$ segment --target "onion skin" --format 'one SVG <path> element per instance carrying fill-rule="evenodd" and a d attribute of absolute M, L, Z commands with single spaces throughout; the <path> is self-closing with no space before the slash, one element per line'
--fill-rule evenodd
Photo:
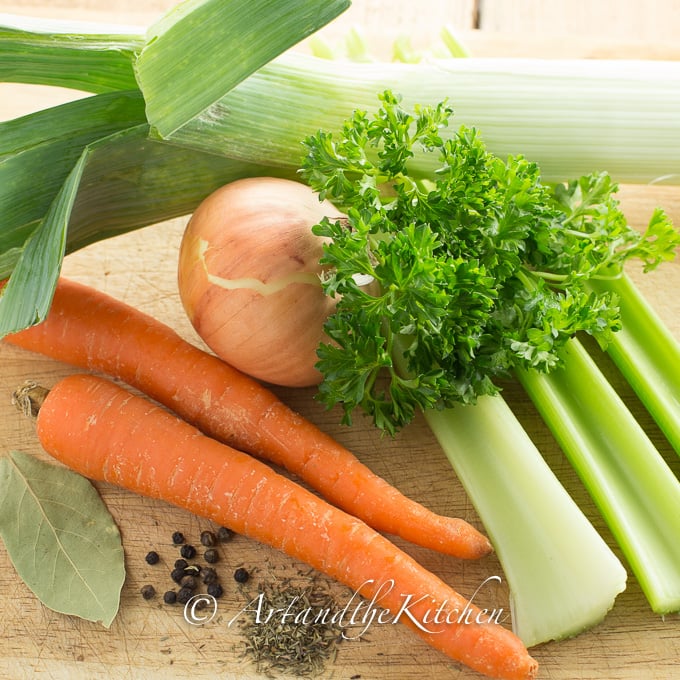
<path fill-rule="evenodd" d="M 322 326 L 335 307 L 335 301 L 324 294 L 320 282 L 323 239 L 313 234 L 310 228 L 326 216 L 332 219 L 344 216 L 329 201 L 322 201 L 308 186 L 291 180 L 259 177 L 239 180 L 221 187 L 200 204 L 188 223 L 179 249 L 178 283 L 181 302 L 196 332 L 216 355 L 239 370 L 267 383 L 290 387 L 304 387 L 318 384 L 323 377 L 315 367 L 318 344 L 328 341 Z"/>

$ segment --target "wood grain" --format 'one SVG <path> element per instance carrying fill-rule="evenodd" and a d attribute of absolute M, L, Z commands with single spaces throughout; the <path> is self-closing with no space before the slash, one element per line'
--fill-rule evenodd
<path fill-rule="evenodd" d="M 241 564 L 257 571 L 257 578 L 283 577 L 305 567 L 241 536 L 223 547 L 220 568 L 227 591 L 215 619 L 199 627 L 187 624 L 180 609 L 142 600 L 138 590 L 148 582 L 160 589 L 170 585 L 167 570 L 178 554 L 169 537 L 177 529 L 195 541 L 208 523 L 177 509 L 101 484 L 97 487 L 121 528 L 128 572 L 119 615 L 110 629 L 48 611 L 17 578 L 5 551 L 0 548 L 1 637 L 3 641 L 0 679 L 17 680 L 39 677 L 78 679 L 242 678 L 262 678 L 241 654 L 242 639 L 236 627 L 227 625 L 244 604 L 229 574 Z M 350 26 L 360 26 L 381 52 L 393 36 L 406 31 L 418 45 L 436 41 L 441 24 L 456 24 L 480 53 L 554 56 L 628 56 L 630 44 L 650 59 L 673 51 L 661 51 L 653 33 L 672 40 L 680 28 L 676 2 L 655 3 L 652 19 L 629 3 L 578 3 L 568 17 L 561 14 L 563 3 L 424 0 L 420 3 L 356 0 L 349 11 L 325 31 L 329 39 L 341 39 Z M 633 578 L 604 623 L 571 640 L 536 647 L 543 680 L 670 680 L 677 677 L 676 663 L 680 655 L 680 621 L 675 614 L 663 618 L 653 615 Z M 67 257 L 63 273 L 113 294 L 164 320 L 191 341 L 200 344 L 181 309 L 176 288 L 176 254 L 186 217 L 149 227 L 90 247 Z M 326 412 L 314 401 L 312 390 L 278 390 L 282 399 L 350 447 L 375 470 L 412 497 L 442 513 L 462 516 L 481 526 L 472 505 L 424 423 L 419 420 L 393 440 L 385 440 L 362 422 L 349 429 L 338 425 L 338 412 Z M 362 640 L 342 643 L 337 660 L 322 677 L 332 680 L 430 677 L 443 680 L 479 677 L 442 657 L 399 626 L 374 626 Z M 30 424 L 15 413 L 9 402 L 10 390 L 29 376 L 49 386 L 74 369 L 5 345 L 0 345 L 0 442 L 3 451 L 18 449 L 43 457 Z M 173 4 L 170 0 L 26 0 L 20 4 L 0 2 L 0 11 L 69 18 L 105 19 L 143 25 Z M 507 399 L 566 486 L 610 543 L 611 539 L 593 505 L 526 397 L 516 386 L 509 385 Z M 464 593 L 472 593 L 487 576 L 503 575 L 495 556 L 473 563 L 461 562 L 396 541 L 429 568 Z M 643 277 L 631 271 L 649 301 L 680 338 L 680 264 Z M 673 187 L 623 187 L 620 196 L 629 221 L 642 228 L 655 204 L 663 205 L 680 224 L 680 191 Z M 0 83 L 0 119 L 7 119 L 74 95 L 48 88 L 28 88 Z M 603 360 L 602 365 L 677 473 L 680 462 L 616 372 Z M 505 584 L 487 595 L 494 606 L 510 611 Z M 607 15 L 603 5 L 618 13 L 611 30 L 598 30 Z M 161 553 L 163 564 L 151 567 L 143 559 L 150 548 Z M 555 41 L 549 37 L 559 32 L 571 40 Z"/>

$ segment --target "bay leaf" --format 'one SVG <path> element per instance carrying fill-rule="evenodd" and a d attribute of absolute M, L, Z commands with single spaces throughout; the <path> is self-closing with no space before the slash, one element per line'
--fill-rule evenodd
<path fill-rule="evenodd" d="M 108 628 L 117 614 L 122 586 L 125 578 L 124 555 L 119 529 L 94 486 L 84 477 L 64 467 L 45 462 L 31 455 L 14 451 L 0 458 L 0 534 L 17 573 L 44 605 L 58 612 L 101 623 Z"/>

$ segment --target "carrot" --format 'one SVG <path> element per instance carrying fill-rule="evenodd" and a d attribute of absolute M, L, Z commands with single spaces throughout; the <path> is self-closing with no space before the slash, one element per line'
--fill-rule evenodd
<path fill-rule="evenodd" d="M 40 324 L 4 338 L 8 342 L 85 369 L 98 371 L 122 380 L 166 406 L 213 438 L 287 469 L 321 493 L 326 499 L 363 520 L 378 531 L 396 535 L 417 544 L 461 558 L 477 558 L 491 552 L 491 544 L 485 536 L 463 519 L 440 516 L 405 496 L 359 461 L 355 455 L 284 404 L 267 388 L 219 359 L 184 340 L 172 329 L 138 310 L 90 287 L 62 278 L 59 282 L 48 318 Z"/>
<path fill-rule="evenodd" d="M 118 485 L 136 493 L 163 500 L 281 550 L 348 586 L 364 598 L 375 599 L 374 607 L 393 613 L 392 619 L 406 623 L 427 642 L 454 659 L 487 676 L 515 680 L 534 677 L 538 665 L 512 631 L 485 617 L 483 612 L 361 520 L 333 506 L 251 456 L 205 436 L 200 431 L 142 396 L 136 396 L 106 379 L 91 375 L 71 375 L 61 380 L 48 393 L 40 407 L 36 425 L 39 440 L 46 451 L 67 466 L 89 478 Z"/>

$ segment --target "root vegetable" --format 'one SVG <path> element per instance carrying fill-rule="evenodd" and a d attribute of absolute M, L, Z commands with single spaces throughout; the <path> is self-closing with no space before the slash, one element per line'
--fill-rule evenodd
<path fill-rule="evenodd" d="M 402 621 L 435 648 L 487 676 L 509 680 L 526 680 L 535 677 L 538 665 L 517 636 L 493 619 L 360 520 L 332 506 L 250 456 L 207 437 L 193 427 L 144 398 L 133 394 L 105 379 L 90 375 L 72 375 L 61 380 L 49 393 L 40 408 L 37 420 L 38 437 L 47 452 L 73 469 L 90 478 L 113 483 L 136 493 L 162 499 L 276 548 L 334 578 L 393 614 L 392 619 Z"/>
<path fill-rule="evenodd" d="M 130 306 L 88 286 L 62 278 L 59 282 L 48 317 L 42 323 L 5 338 L 7 342 L 89 370 L 100 371 L 124 381 L 171 409 L 209 435 L 232 446 L 284 467 L 324 495 L 327 499 L 380 531 L 398 535 L 411 542 L 461 558 L 478 558 L 492 551 L 488 539 L 465 520 L 436 514 L 409 498 L 373 472 L 351 452 L 284 404 L 268 389 L 223 361 L 187 342 L 166 325 Z"/>

